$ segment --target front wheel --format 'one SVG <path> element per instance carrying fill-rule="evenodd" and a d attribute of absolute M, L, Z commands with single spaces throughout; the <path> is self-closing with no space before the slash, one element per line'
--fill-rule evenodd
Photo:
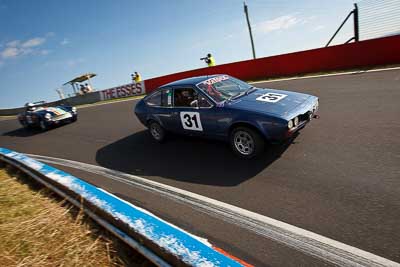
<path fill-rule="evenodd" d="M 158 123 L 154 121 L 151 121 L 149 125 L 149 130 L 151 135 L 157 142 L 162 143 L 164 140 L 165 142 L 166 132 L 162 126 Z"/>
<path fill-rule="evenodd" d="M 46 131 L 48 128 L 48 127 L 44 120 L 40 120 L 39 125 L 39 126 L 42 131 Z"/>
<path fill-rule="evenodd" d="M 236 155 L 242 158 L 246 159 L 250 159 L 255 157 L 259 155 L 264 149 L 265 143 L 263 139 L 260 134 L 252 129 L 245 127 L 237 127 L 231 132 L 230 139 L 231 148 Z"/>

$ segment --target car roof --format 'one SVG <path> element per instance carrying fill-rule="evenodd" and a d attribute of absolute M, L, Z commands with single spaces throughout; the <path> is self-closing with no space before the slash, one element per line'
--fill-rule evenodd
<path fill-rule="evenodd" d="M 194 77 L 178 80 L 164 85 L 159 88 L 162 88 L 170 86 L 174 86 L 189 85 L 195 85 L 201 82 L 210 78 L 216 77 L 224 74 L 216 74 L 212 75 L 207 75 Z"/>

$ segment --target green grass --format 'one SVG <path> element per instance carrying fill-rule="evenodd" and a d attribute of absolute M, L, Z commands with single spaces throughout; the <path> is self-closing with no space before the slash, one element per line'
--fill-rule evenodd
<path fill-rule="evenodd" d="M 80 210 L 56 196 L 48 190 L 40 186 L 24 175 L 14 172 L 12 168 L 5 169 L 0 167 L 0 266 L 77 266 L 81 267 L 90 266 L 151 266 L 151 263 L 96 224 Z"/>

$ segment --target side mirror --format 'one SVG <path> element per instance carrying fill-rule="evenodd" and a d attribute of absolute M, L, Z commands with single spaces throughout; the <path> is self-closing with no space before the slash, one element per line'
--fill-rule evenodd
<path fill-rule="evenodd" d="M 190 104 L 190 106 L 195 108 L 199 108 L 198 104 L 198 100 L 193 100 Z"/>

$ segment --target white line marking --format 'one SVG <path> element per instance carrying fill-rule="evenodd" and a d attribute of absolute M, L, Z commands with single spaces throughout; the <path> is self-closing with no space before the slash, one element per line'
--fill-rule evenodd
<path fill-rule="evenodd" d="M 150 192 L 158 194 L 179 203 L 185 204 L 195 208 L 212 216 L 241 227 L 257 234 L 293 248 L 307 254 L 340 266 L 383 266 L 400 267 L 400 264 L 379 256 L 309 231 L 274 219 L 263 215 L 259 214 L 210 198 L 184 190 L 136 176 L 89 164 L 69 160 L 37 155 L 27 154 L 29 156 L 44 162 L 73 168 L 100 175 L 128 185 L 137 187 Z"/>
<path fill-rule="evenodd" d="M 255 84 L 273 82 L 282 81 L 297 80 L 304 79 L 317 78 L 334 76 L 347 75 L 361 73 L 377 72 L 395 70 L 399 70 L 400 68 L 400 67 L 393 67 L 391 68 L 374 69 L 370 70 L 361 70 L 346 72 L 335 73 L 329 74 L 313 75 L 302 77 L 293 77 L 277 79 L 268 80 L 255 82 L 251 82 L 250 84 Z"/>

